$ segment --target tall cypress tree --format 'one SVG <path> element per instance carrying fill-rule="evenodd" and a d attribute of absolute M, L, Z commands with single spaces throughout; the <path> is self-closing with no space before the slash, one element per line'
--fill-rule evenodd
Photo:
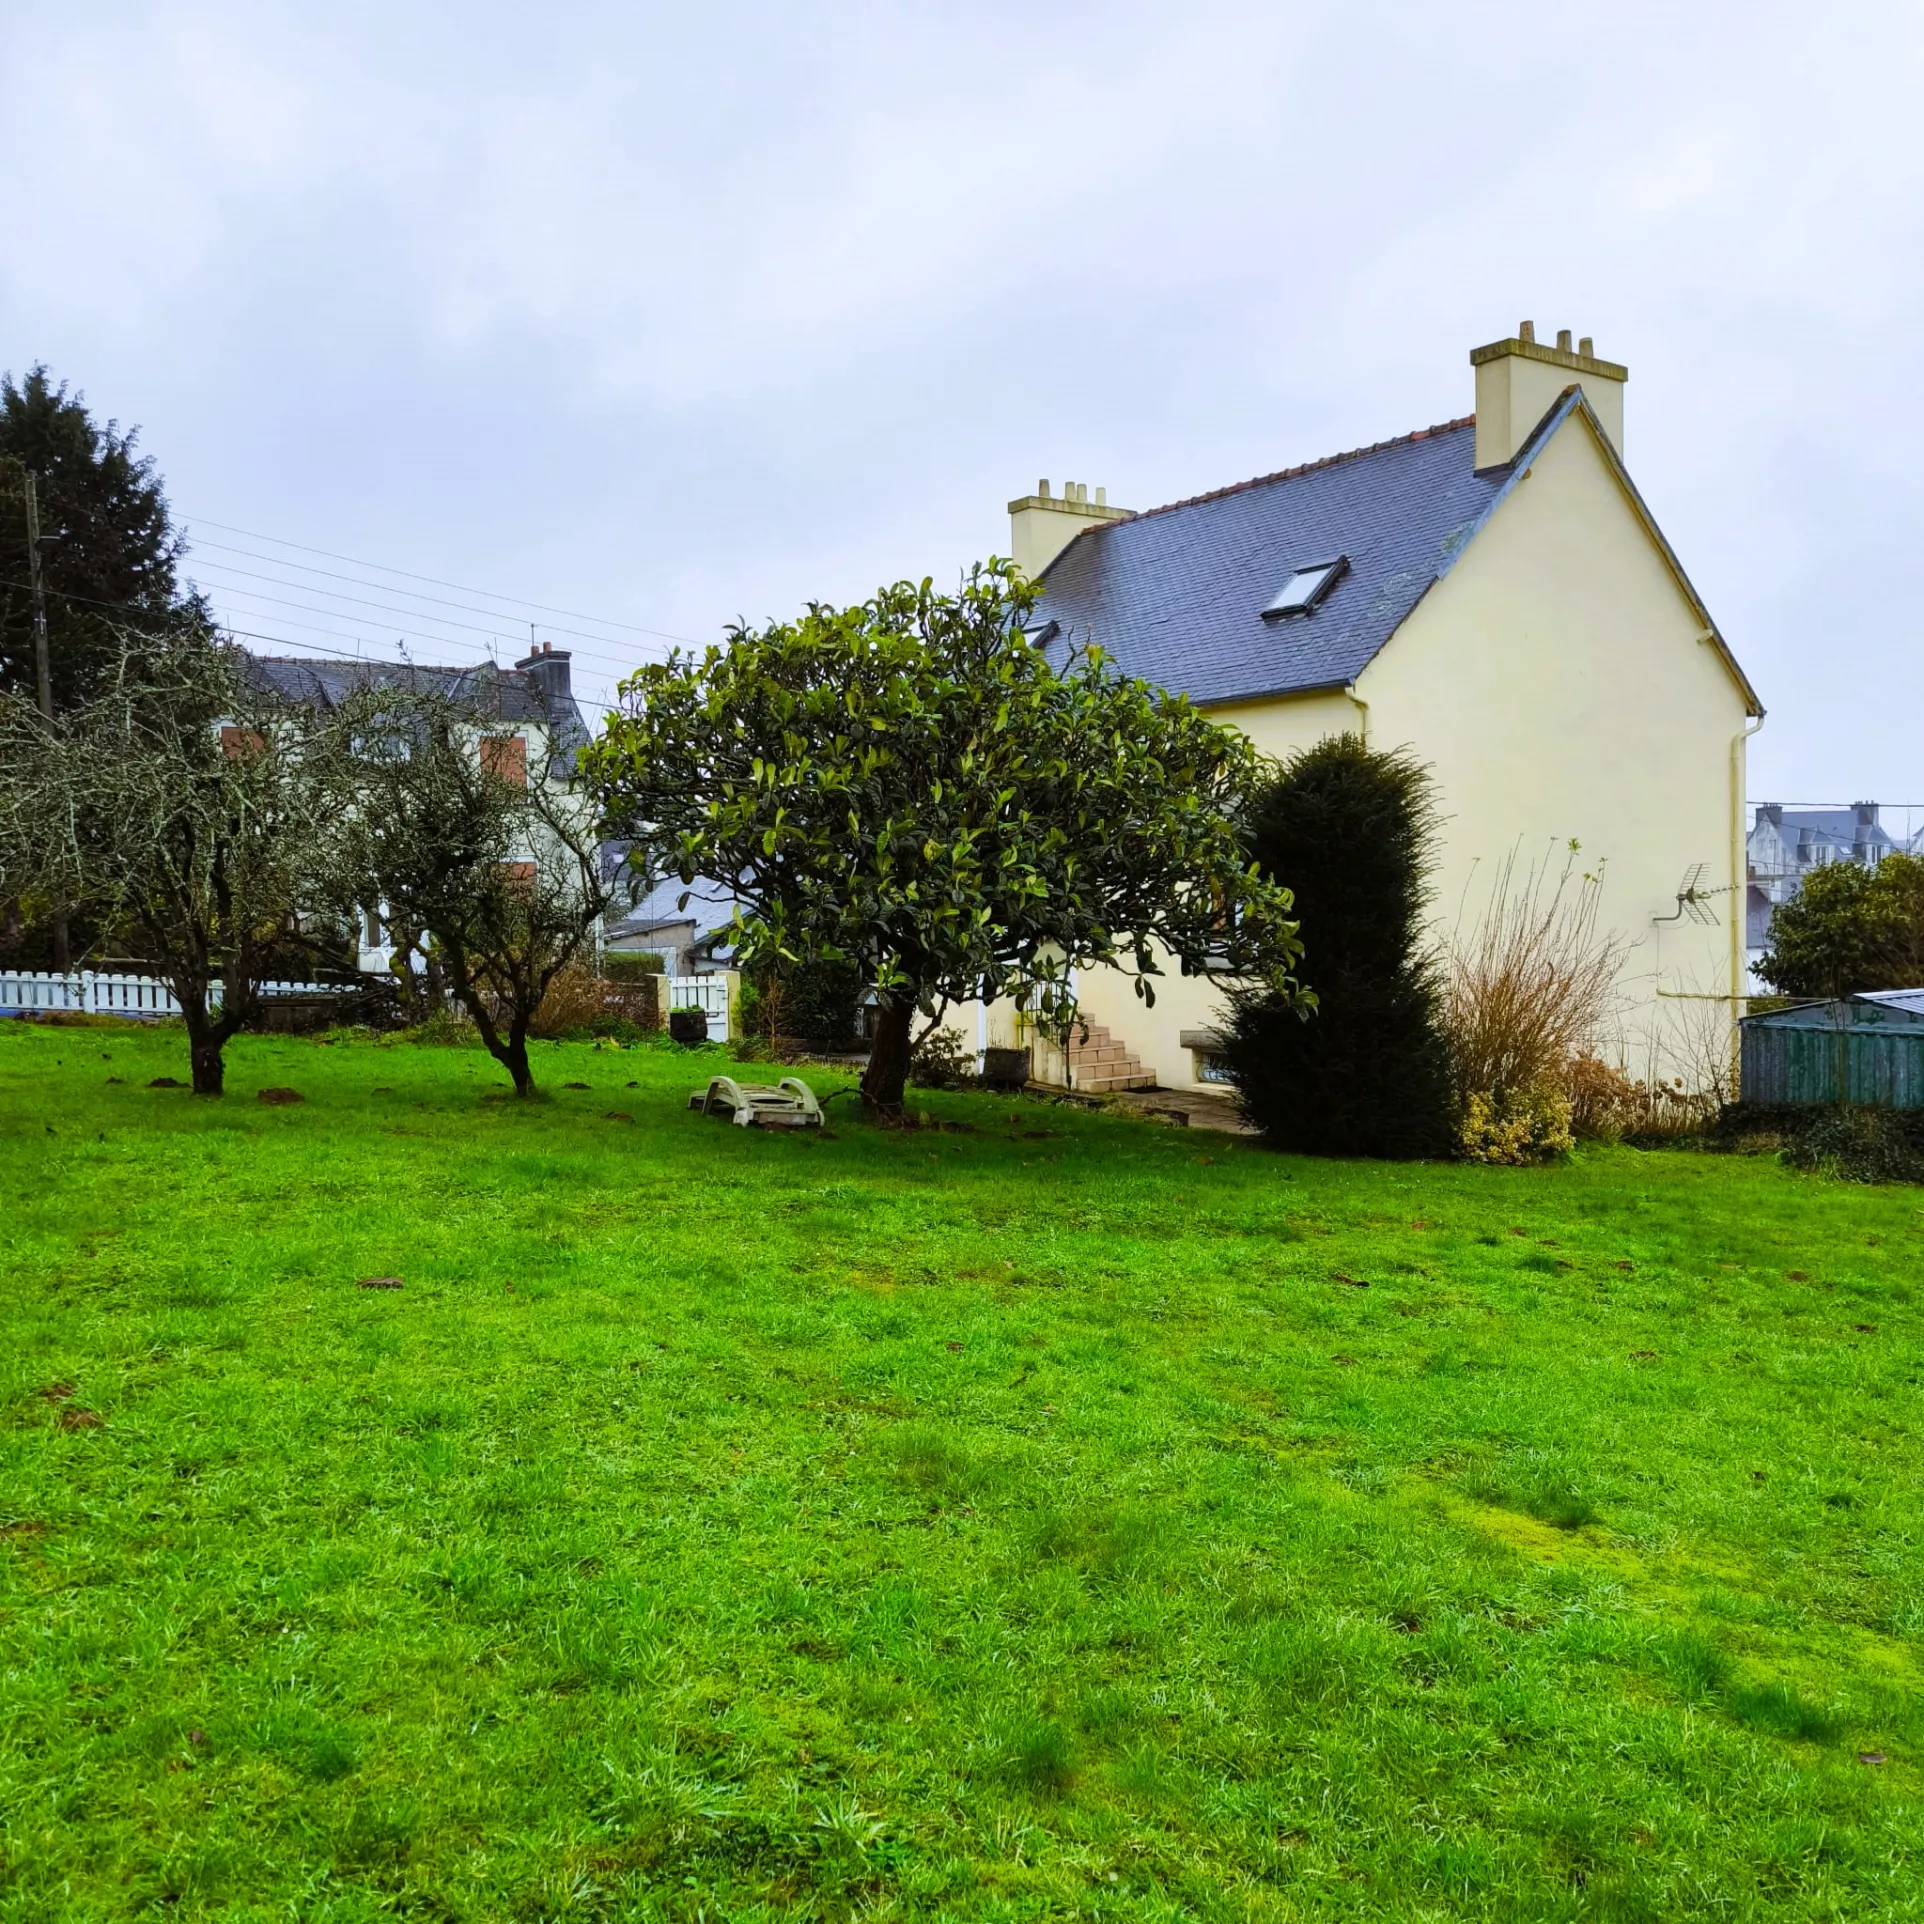
<path fill-rule="evenodd" d="M 1313 1013 L 1263 993 L 1235 999 L 1225 1056 L 1243 1111 L 1274 1147 L 1301 1153 L 1407 1159 L 1449 1155 L 1454 1144 L 1455 1104 L 1447 1050 L 1439 1020 L 1439 982 L 1421 927 L 1435 826 L 1434 792 L 1427 772 L 1405 754 L 1371 751 L 1354 735 L 1324 741 L 1294 757 L 1253 809 L 1248 829 L 1251 855 L 1266 875 L 1292 889 L 1304 950 L 1302 978 L 1318 999 Z"/>
<path fill-rule="evenodd" d="M 95 422 L 83 399 L 37 364 L 20 380 L 0 375 L 0 689 L 34 690 L 35 660 L 24 485 L 27 472 L 35 475 L 55 709 L 66 710 L 92 692 L 101 669 L 118 656 L 124 631 L 157 632 L 184 621 L 204 630 L 208 619 L 198 597 L 181 593 L 177 569 L 183 547 L 152 460 L 136 453 L 137 431 Z"/>

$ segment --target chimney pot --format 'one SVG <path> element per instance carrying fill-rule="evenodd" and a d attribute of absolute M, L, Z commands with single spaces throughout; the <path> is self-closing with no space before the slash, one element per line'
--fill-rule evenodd
<path fill-rule="evenodd" d="M 1098 486 L 1095 492 L 1095 505 L 1100 508 L 1106 506 L 1106 487 Z"/>
<path fill-rule="evenodd" d="M 1043 478 L 1039 481 L 1037 491 L 1039 498 L 1046 500 L 1051 498 L 1051 486 L 1048 478 Z"/>
<path fill-rule="evenodd" d="M 1562 395 L 1576 384 L 1606 438 L 1621 458 L 1623 450 L 1623 393 L 1628 371 L 1615 363 L 1595 360 L 1588 335 L 1583 339 L 1585 365 L 1576 381 L 1569 367 L 1572 330 L 1557 330 L 1555 349 L 1538 344 L 1533 322 L 1520 322 L 1516 336 L 1472 349 L 1469 357 L 1476 373 L 1474 465 L 1480 471 L 1513 462 Z"/>
<path fill-rule="evenodd" d="M 1592 337 L 1585 336 L 1579 338 L 1578 347 L 1578 353 L 1587 358 L 1594 358 L 1594 343 Z"/>

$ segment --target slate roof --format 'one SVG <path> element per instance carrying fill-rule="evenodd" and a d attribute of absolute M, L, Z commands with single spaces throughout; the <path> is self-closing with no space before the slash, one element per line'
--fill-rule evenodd
<path fill-rule="evenodd" d="M 1860 841 L 1880 855 L 1897 849 L 1898 844 L 1879 823 L 1860 824 L 1854 808 L 1805 810 L 1785 809 L 1777 833 L 1787 847 L 1814 843 L 1832 848 L 1844 856 L 1849 856 Z M 1757 826 L 1767 826 L 1767 820 L 1758 822 Z"/>
<path fill-rule="evenodd" d="M 368 661 L 273 657 L 248 653 L 248 672 L 258 686 L 285 700 L 326 710 L 337 707 L 350 693 L 373 684 L 417 692 L 434 692 L 471 707 L 477 719 L 490 723 L 533 723 L 550 728 L 552 771 L 563 776 L 572 769 L 574 756 L 591 738 L 578 704 L 570 693 L 556 704 L 558 712 L 551 716 L 536 678 L 521 669 L 502 669 L 490 663 L 468 668 Z"/>
<path fill-rule="evenodd" d="M 1205 703 L 1341 687 L 1355 679 L 1454 559 L 1502 493 L 1512 469 L 1475 470 L 1473 416 L 1260 478 L 1091 529 L 1070 543 L 1045 571 L 1037 618 L 1058 621 L 1067 639 L 1099 642 L 1118 668 Z M 1295 569 L 1342 555 L 1349 570 L 1310 613 L 1266 622 L 1261 614 Z"/>
<path fill-rule="evenodd" d="M 1085 530 L 1044 569 L 1036 619 L 1060 624 L 1057 654 L 1071 641 L 1098 642 L 1122 671 L 1207 704 L 1341 688 L 1354 682 L 1528 469 L 1535 455 L 1575 413 L 1585 414 L 1633 507 L 1743 692 L 1748 712 L 1761 716 L 1762 706 L 1575 385 L 1555 402 L 1509 464 L 1477 471 L 1473 415 Z M 1262 613 L 1295 570 L 1344 556 L 1349 570 L 1310 612 L 1265 622 Z"/>
<path fill-rule="evenodd" d="M 648 937 L 678 929 L 691 930 L 689 945 L 698 949 L 714 945 L 717 938 L 732 925 L 736 907 L 735 895 L 724 885 L 699 878 L 692 886 L 672 877 L 661 882 L 623 915 L 607 923 L 606 938 L 611 942 L 646 942 Z M 621 845 L 609 844 L 604 847 L 604 861 L 612 854 L 618 860 L 626 854 Z M 690 899 L 684 907 L 680 899 L 685 893 Z"/>

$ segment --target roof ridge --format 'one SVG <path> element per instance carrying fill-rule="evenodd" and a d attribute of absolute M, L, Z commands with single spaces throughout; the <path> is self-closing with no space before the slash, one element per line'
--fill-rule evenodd
<path fill-rule="evenodd" d="M 1474 425 L 1475 415 L 1471 414 L 1360 448 L 1344 451 L 1146 510 L 1137 511 L 1130 522 L 1217 500 L 1268 484 L 1297 477 L 1397 447 L 1406 446 Z M 1100 534 L 1104 528 L 1130 525 L 1125 520 L 1100 525 L 1086 532 Z"/>

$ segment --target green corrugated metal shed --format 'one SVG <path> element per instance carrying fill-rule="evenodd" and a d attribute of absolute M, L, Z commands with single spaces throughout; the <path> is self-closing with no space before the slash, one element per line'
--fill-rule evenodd
<path fill-rule="evenodd" d="M 1905 1109 L 1924 1108 L 1924 989 L 1866 993 L 1835 1000 L 1809 1002 L 1744 1018 L 1741 1023 L 1741 1095 L 1746 1104 L 1821 1106 L 1843 1102 Z"/>

